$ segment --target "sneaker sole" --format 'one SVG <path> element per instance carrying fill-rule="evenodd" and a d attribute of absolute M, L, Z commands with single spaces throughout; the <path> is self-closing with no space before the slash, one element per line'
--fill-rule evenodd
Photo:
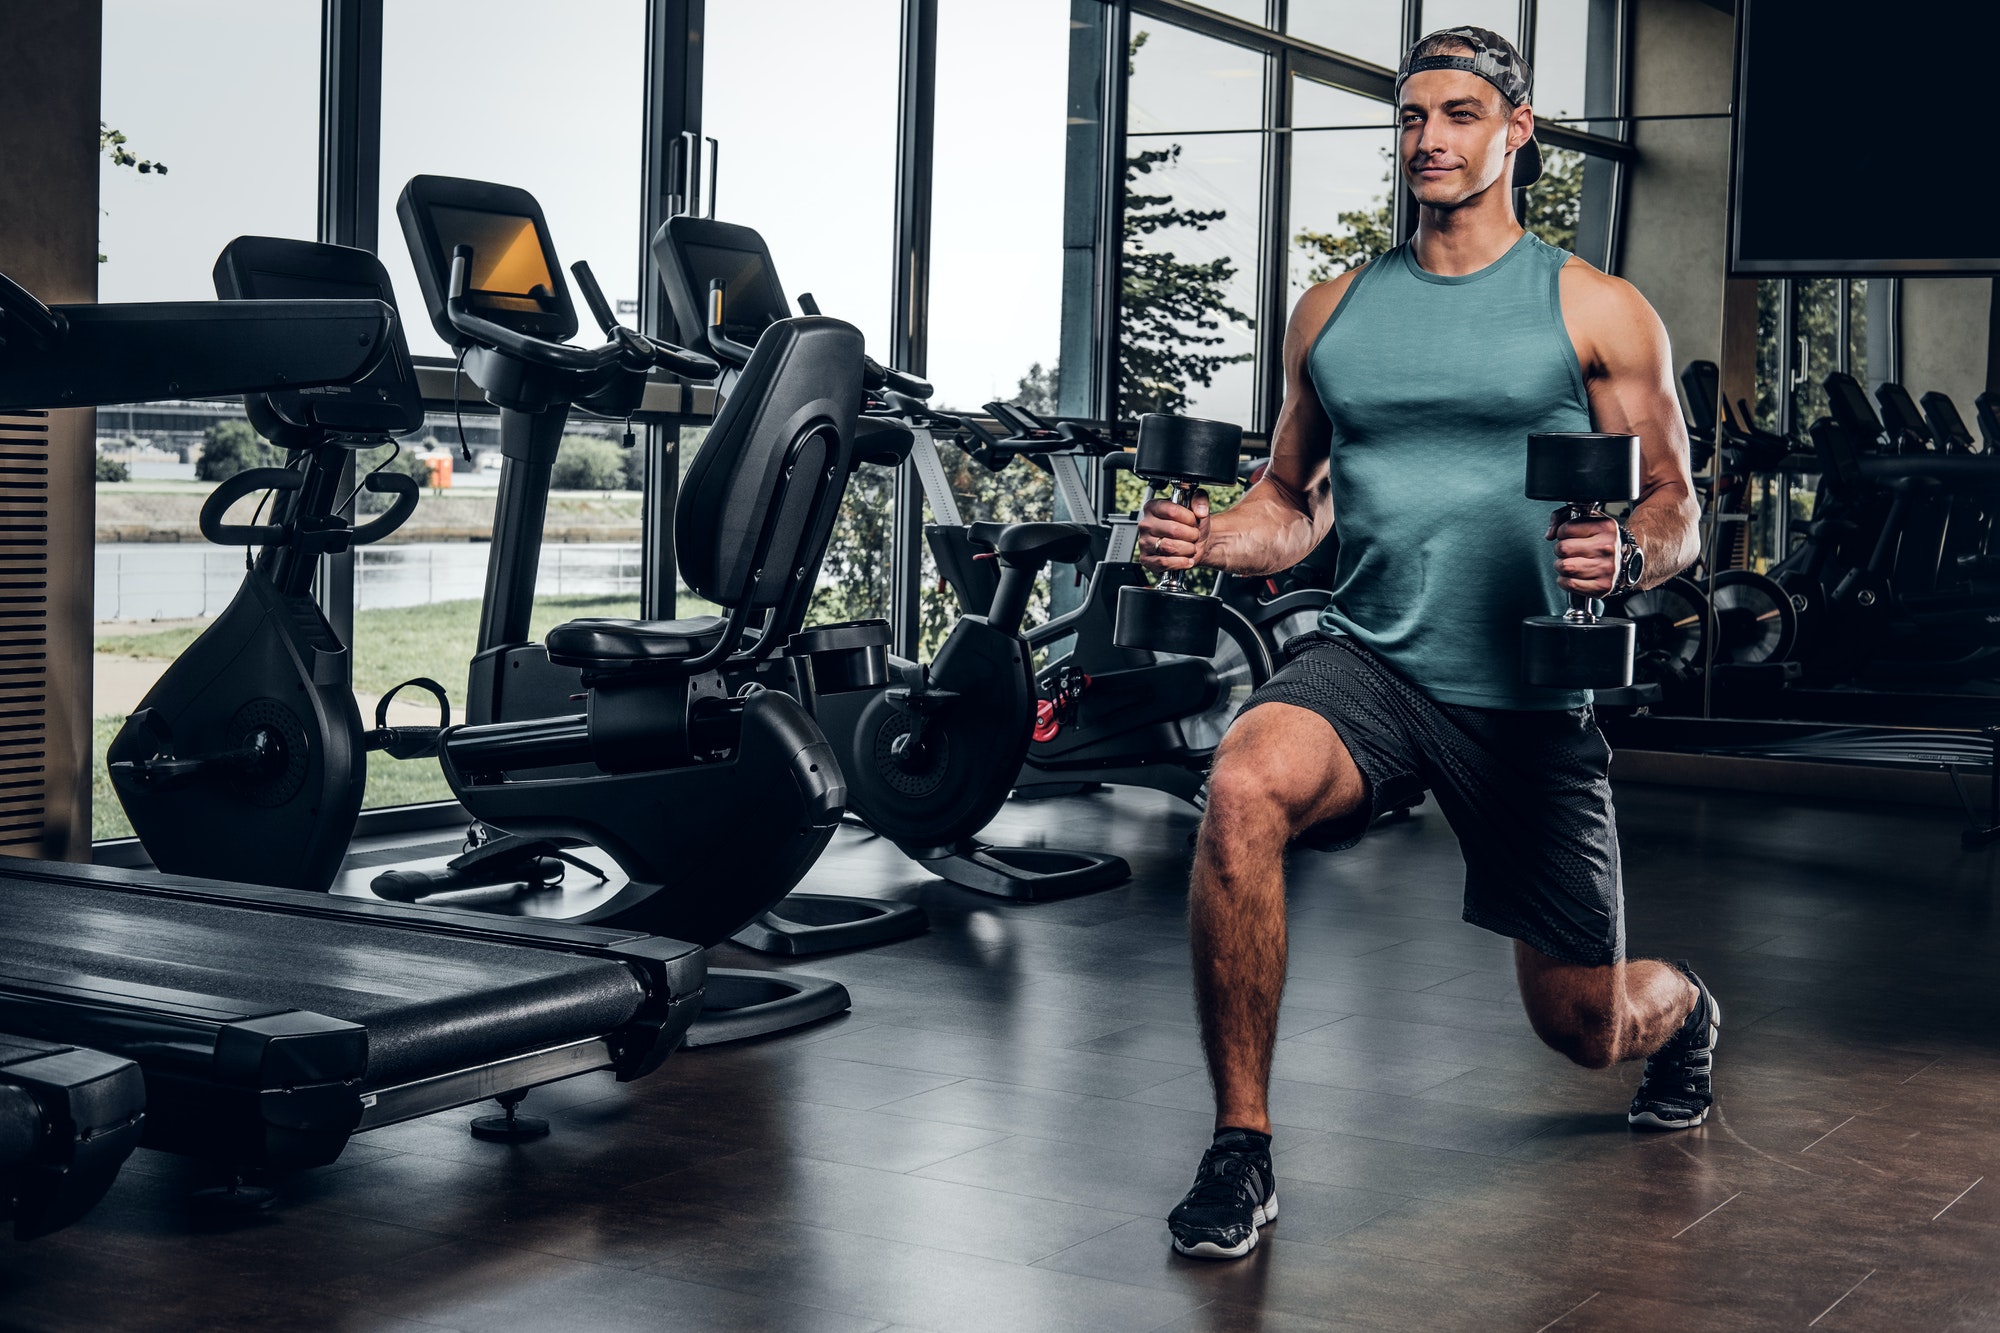
<path fill-rule="evenodd" d="M 1237 1247 L 1225 1247 L 1209 1241 L 1202 1241 L 1187 1247 L 1176 1237 L 1172 1239 L 1172 1247 L 1178 1253 L 1188 1257 L 1209 1260 L 1225 1260 L 1243 1257 L 1255 1248 L 1259 1241 L 1261 1227 L 1275 1221 L 1278 1215 L 1277 1199 L 1274 1193 L 1254 1212 L 1250 1236 Z"/>
<path fill-rule="evenodd" d="M 1636 1114 L 1628 1114 L 1628 1124 L 1636 1128 L 1652 1130 L 1677 1130 L 1697 1127 L 1705 1122 L 1712 1108 L 1712 1102 L 1710 1107 L 1705 1107 L 1695 1116 L 1678 1119 L 1667 1119 L 1658 1116 L 1649 1111 Z M 1721 1011 L 1719 1002 L 1711 992 L 1708 996 L 1710 1011 L 1710 1039 L 1706 1049 L 1712 1052 L 1719 1043 L 1719 1031 L 1721 1023 Z"/>

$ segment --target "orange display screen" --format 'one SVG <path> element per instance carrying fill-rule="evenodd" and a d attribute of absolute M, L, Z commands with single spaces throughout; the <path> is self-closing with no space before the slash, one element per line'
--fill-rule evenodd
<path fill-rule="evenodd" d="M 440 206 L 431 210 L 441 248 L 447 256 L 461 243 L 473 249 L 468 285 L 476 303 L 504 309 L 531 311 L 547 310 L 555 289 L 537 228 L 530 217 Z"/>

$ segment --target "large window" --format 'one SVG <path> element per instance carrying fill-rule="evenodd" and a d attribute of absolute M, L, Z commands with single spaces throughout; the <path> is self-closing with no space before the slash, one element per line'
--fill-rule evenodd
<path fill-rule="evenodd" d="M 943 406 L 965 412 L 999 397 L 1066 414 L 1176 409 L 1268 429 L 1278 406 L 1277 358 L 1289 309 L 1306 286 L 1381 252 L 1404 226 L 1385 101 L 1409 21 L 1421 31 L 1469 20 L 1517 37 L 1535 64 L 1550 175 L 1529 197 L 1529 226 L 1601 265 L 1615 262 L 1623 0 L 1214 1 L 1114 7 L 1091 0 L 938 0 L 934 68 L 921 78 L 899 0 L 763 0 L 705 6 L 700 33 L 647 29 L 652 5 L 525 0 L 386 0 L 380 51 L 349 52 L 352 30 L 322 50 L 323 5 L 313 0 L 105 0 L 104 121 L 119 134 L 103 166 L 103 299 L 206 299 L 216 252 L 236 234 L 317 235 L 322 152 L 379 173 L 378 241 L 419 359 L 446 353 L 421 304 L 393 205 L 412 174 L 466 175 L 527 188 L 542 202 L 564 262 L 586 258 L 622 315 L 633 319 L 651 291 L 644 230 L 666 202 L 642 197 L 643 164 L 665 158 L 646 126 L 700 127 L 702 186 L 686 204 L 764 233 L 787 291 L 859 326 L 876 356 L 890 357 L 905 329 L 923 350 Z M 195 541 L 194 511 L 223 470 L 268 461 L 233 402 L 153 404 L 99 413 L 103 473 L 99 501 L 100 741 L 239 586 L 242 555 Z M 352 613 L 355 685 L 364 709 L 403 676 L 431 674 L 461 695 L 483 581 L 497 475 L 497 421 L 481 402 L 462 416 L 440 409 L 388 465 L 415 472 L 450 454 L 451 485 L 431 489 L 403 533 L 354 557 L 353 576 L 321 590 L 338 625 Z M 619 447 L 620 423 L 572 420 L 548 520 L 535 630 L 580 611 L 636 611 L 642 564 L 642 524 L 641 459 Z M 817 621 L 889 614 L 898 527 L 892 478 L 864 472 L 844 508 L 811 613 Z M 1054 507 L 1047 476 L 1021 463 L 998 475 L 947 445 L 944 462 L 964 518 L 1035 517 Z M 329 59 L 381 60 L 380 144 L 319 118 Z M 891 311 L 897 248 L 918 221 L 917 192 L 898 198 L 898 179 L 928 185 L 928 263 L 909 311 Z M 934 87 L 932 159 L 900 163 L 899 96 Z M 427 765 L 372 764 L 370 805 L 444 794 Z M 956 611 L 927 576 L 916 619 L 930 642 Z M 99 834 L 122 831 L 108 787 L 99 786 Z M 1869 320 L 1848 290 L 1849 362 Z M 699 425 L 682 430 L 680 467 L 700 443 Z M 706 610 L 682 588 L 681 611 Z"/>
<path fill-rule="evenodd" d="M 1287 31 L 1292 36 L 1392 70 L 1398 65 L 1402 49 L 1402 5 L 1378 0 L 1289 0 L 1287 7 Z"/>
<path fill-rule="evenodd" d="M 641 276 L 640 159 L 644 104 L 644 14 L 642 5 L 562 5 L 550 0 L 392 0 L 385 8 L 379 253 L 392 276 L 414 356 L 448 353 L 428 319 L 395 207 L 402 188 L 414 174 L 469 177 L 524 188 L 541 204 L 561 263 L 586 260 L 607 296 L 633 321 Z M 421 454 L 451 458 L 450 486 L 429 491 L 404 529 L 355 556 L 354 685 L 365 718 L 388 687 L 418 674 L 442 682 L 460 711 L 478 626 L 500 464 L 497 420 L 473 394 L 461 444 L 458 416 L 433 415 L 390 466 L 418 469 Z M 635 616 L 639 610 L 641 450 L 620 448 L 623 426 L 572 413 L 559 456 L 544 529 L 532 634 L 579 615 Z M 369 764 L 368 807 L 449 797 L 435 762 L 376 759 Z M 499 80 L 524 74 L 522 34 L 532 33 L 533 96 L 504 95 Z M 407 723 L 435 720 L 431 703 L 420 693 L 397 705 Z M 601 337 L 577 295 L 583 345 Z M 362 455 L 363 469 L 383 462 L 387 450 Z M 439 78 L 441 51 L 459 75 Z"/>
<path fill-rule="evenodd" d="M 1171 25 L 1135 19 L 1130 44 L 1118 382 L 1121 412 L 1175 411 L 1239 422 L 1250 418 L 1258 353 L 1256 286 L 1262 224 L 1265 55 Z"/>
<path fill-rule="evenodd" d="M 755 4 L 708 5 L 704 38 L 702 132 L 720 145 L 714 192 L 716 217 L 758 229 L 769 246 L 776 272 L 793 303 L 809 292 L 822 312 L 857 325 L 877 359 L 890 357 L 891 264 L 894 236 L 899 8 L 895 0 L 761 0 Z M 818 623 L 889 616 L 894 478 L 882 469 L 863 469 L 854 479 L 839 517 L 810 615 Z"/>
<path fill-rule="evenodd" d="M 100 166 L 99 299 L 108 302 L 215 299 L 212 267 L 225 244 L 242 233 L 311 238 L 316 228 L 319 6 L 318 0 L 220 0 L 165 6 L 146 0 L 105 0 L 101 120 L 124 141 L 108 143 Z M 206 545 L 195 526 L 202 501 L 232 466 L 225 457 L 258 444 L 237 401 L 155 403 L 97 413 L 99 468 L 96 503 L 93 836 L 104 839 L 131 833 L 104 767 L 104 751 L 120 726 L 172 661 L 227 604 L 243 576 L 243 552 Z"/>
<path fill-rule="evenodd" d="M 1392 188 L 1395 175 L 1394 132 L 1388 104 L 1308 79 L 1294 78 L 1289 195 L 1292 221 L 1288 229 L 1288 296 L 1293 303 L 1311 284 L 1332 278 L 1379 255 L 1393 244 Z"/>

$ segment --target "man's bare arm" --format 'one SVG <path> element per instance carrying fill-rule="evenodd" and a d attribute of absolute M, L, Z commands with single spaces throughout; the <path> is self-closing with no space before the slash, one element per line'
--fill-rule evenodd
<path fill-rule="evenodd" d="M 1563 312 L 1583 368 L 1596 430 L 1639 435 L 1642 443 L 1641 498 L 1626 517 L 1626 527 L 1646 555 L 1641 587 L 1653 587 L 1685 569 L 1698 556 L 1700 511 L 1690 475 L 1688 437 L 1672 380 L 1671 351 L 1666 331 L 1650 305 L 1628 284 L 1574 261 L 1563 272 Z M 1617 533 L 1611 524 L 1572 524 L 1560 531 L 1556 559 L 1561 587 L 1601 597 L 1613 588 L 1617 571 Z"/>
<path fill-rule="evenodd" d="M 1193 511 L 1156 498 L 1141 516 L 1138 547 L 1140 563 L 1156 572 L 1202 565 L 1250 575 L 1282 572 L 1305 559 L 1331 528 L 1333 511 L 1328 471 L 1331 429 L 1305 364 L 1308 352 L 1359 269 L 1308 290 L 1294 309 L 1284 344 L 1285 396 L 1271 439 L 1271 458 L 1263 476 L 1231 509 L 1209 516 L 1206 496 L 1197 496 Z"/>

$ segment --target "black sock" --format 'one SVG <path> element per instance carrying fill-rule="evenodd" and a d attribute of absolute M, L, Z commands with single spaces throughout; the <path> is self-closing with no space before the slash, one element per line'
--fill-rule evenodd
<path fill-rule="evenodd" d="M 1249 1145 L 1251 1149 L 1268 1153 L 1272 1140 L 1271 1134 L 1234 1126 L 1222 1126 L 1215 1131 L 1214 1140 L 1219 1141 L 1225 1135 L 1239 1135 L 1249 1140 Z"/>

